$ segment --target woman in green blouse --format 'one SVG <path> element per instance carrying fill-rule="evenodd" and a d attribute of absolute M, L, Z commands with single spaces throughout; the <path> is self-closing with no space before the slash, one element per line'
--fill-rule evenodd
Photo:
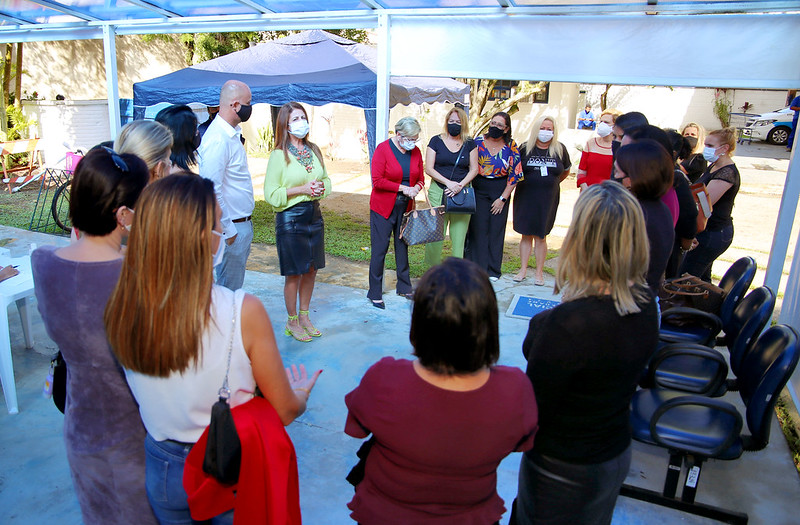
<path fill-rule="evenodd" d="M 284 333 L 302 342 L 308 342 L 322 334 L 312 323 L 309 317 L 310 302 L 313 292 L 317 270 L 325 266 L 324 237 L 324 226 L 318 200 L 330 194 L 331 185 L 319 147 L 308 140 L 309 125 L 306 110 L 298 102 L 289 102 L 280 108 L 277 118 L 274 141 L 275 146 L 268 163 L 264 185 L 265 200 L 277 211 L 275 220 L 276 240 L 281 275 L 285 276 L 284 295 L 288 318 Z"/>

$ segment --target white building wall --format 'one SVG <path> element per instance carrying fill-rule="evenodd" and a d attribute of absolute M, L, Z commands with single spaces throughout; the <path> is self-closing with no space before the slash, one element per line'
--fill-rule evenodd
<path fill-rule="evenodd" d="M 36 136 L 40 137 L 45 163 L 52 166 L 63 160 L 66 151 L 80 148 L 85 151 L 97 144 L 111 139 L 109 125 L 107 100 L 61 101 L 51 101 L 23 101 L 23 112 L 37 120 Z"/>

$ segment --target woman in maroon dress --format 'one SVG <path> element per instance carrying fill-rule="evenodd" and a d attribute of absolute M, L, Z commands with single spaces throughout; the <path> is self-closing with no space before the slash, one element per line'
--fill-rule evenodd
<path fill-rule="evenodd" d="M 474 263 L 461 259 L 449 258 L 441 265 L 433 267 L 422 278 L 415 293 L 410 338 L 416 360 L 383 358 L 366 372 L 359 386 L 344 398 L 349 412 L 344 432 L 359 439 L 373 434 L 374 443 L 367 458 L 363 479 L 356 487 L 355 496 L 348 506 L 352 511 L 351 517 L 362 525 L 437 524 L 483 525 L 498 522 L 506 508 L 496 490 L 496 469 L 501 460 L 511 452 L 528 450 L 532 447 L 538 419 L 535 399 L 530 381 L 518 368 L 494 365 L 499 357 L 498 313 L 496 299 L 487 274 Z"/>

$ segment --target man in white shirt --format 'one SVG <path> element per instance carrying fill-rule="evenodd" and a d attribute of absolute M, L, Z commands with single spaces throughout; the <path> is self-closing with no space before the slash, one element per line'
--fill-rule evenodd
<path fill-rule="evenodd" d="M 251 217 L 254 207 L 254 192 L 245 149 L 241 142 L 241 129 L 239 124 L 248 120 L 251 114 L 251 92 L 248 86 L 240 81 L 231 80 L 222 85 L 218 115 L 209 125 L 198 150 L 200 176 L 211 180 L 214 184 L 216 196 L 222 212 L 221 220 L 225 244 L 222 262 L 216 267 L 217 283 L 235 291 L 242 287 L 247 259 L 249 255 L 253 234 Z"/>

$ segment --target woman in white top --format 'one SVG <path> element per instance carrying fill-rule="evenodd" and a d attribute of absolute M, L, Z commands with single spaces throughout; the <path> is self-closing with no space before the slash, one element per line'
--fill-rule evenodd
<path fill-rule="evenodd" d="M 252 398 L 257 386 L 286 426 L 304 412 L 308 398 L 320 371 L 308 376 L 303 366 L 285 370 L 278 351 L 269 317 L 259 299 L 242 291 L 235 292 L 213 284 L 212 265 L 220 260 L 224 247 L 221 234 L 220 213 L 211 182 L 200 177 L 187 175 L 171 175 L 148 185 L 139 200 L 119 282 L 106 308 L 105 323 L 110 343 L 126 374 L 148 434 L 145 440 L 147 495 L 160 522 L 191 523 L 182 477 L 185 458 L 210 421 L 211 410 L 224 379 L 229 344 L 231 348 L 229 382 L 231 407 L 235 407 Z"/>

